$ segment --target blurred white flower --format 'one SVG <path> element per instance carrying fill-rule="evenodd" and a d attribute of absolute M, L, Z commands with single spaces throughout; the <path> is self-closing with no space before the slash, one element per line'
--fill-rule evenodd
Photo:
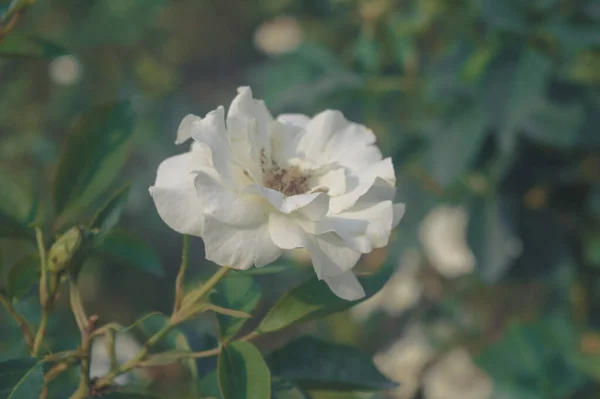
<path fill-rule="evenodd" d="M 105 337 L 101 336 L 93 340 L 91 350 L 90 375 L 91 378 L 101 377 L 110 372 L 110 360 Z M 133 358 L 142 347 L 130 334 L 117 332 L 115 336 L 115 349 L 117 362 L 120 366 Z M 130 384 L 135 377 L 131 372 L 120 375 L 114 379 L 114 383 L 120 385 Z"/>
<path fill-rule="evenodd" d="M 424 395 L 426 399 L 489 399 L 493 392 L 493 383 L 489 376 L 473 364 L 472 358 L 466 349 L 460 348 L 453 350 L 447 354 L 427 371 L 424 378 Z"/>
<path fill-rule="evenodd" d="M 74 83 L 79 80 L 81 73 L 81 69 L 80 64 L 76 57 L 69 55 L 62 55 L 52 60 L 49 65 L 49 73 L 51 80 L 60 85 L 69 85 Z"/>
<path fill-rule="evenodd" d="M 304 248 L 309 252 L 318 278 L 324 280 L 335 294 L 344 299 L 352 300 L 364 297 L 364 291 L 352 270 L 362 254 L 387 245 L 392 228 L 398 223 L 404 212 L 404 204 L 393 204 L 395 193 L 395 172 L 390 158 L 382 159 L 372 131 L 361 125 L 347 121 L 339 111 L 326 110 L 311 118 L 297 114 L 282 115 L 274 120 L 263 101 L 253 99 L 250 87 L 239 88 L 226 116 L 223 106 L 209 112 L 204 119 L 193 115 L 186 116 L 179 127 L 176 143 L 180 144 L 192 138 L 194 142 L 189 152 L 166 159 L 159 167 L 155 184 L 150 190 L 159 214 L 168 225 L 178 232 L 202 237 L 205 244 L 206 258 L 218 264 L 240 269 L 264 266 L 274 261 L 287 249 Z"/>
<path fill-rule="evenodd" d="M 404 252 L 398 269 L 382 289 L 372 297 L 351 308 L 350 312 L 357 320 L 364 320 L 372 313 L 380 309 L 384 311 L 389 315 L 396 316 L 416 305 L 422 296 L 422 287 L 418 279 L 418 273 L 420 261 L 420 254 L 415 250 Z"/>
<path fill-rule="evenodd" d="M 254 43 L 257 48 L 263 52 L 270 55 L 280 55 L 295 50 L 303 40 L 303 31 L 295 18 L 287 16 L 280 16 L 266 22 L 259 26 L 254 35 Z"/>
<path fill-rule="evenodd" d="M 374 362 L 383 373 L 395 381 L 399 382 L 400 386 L 392 393 L 395 399 L 408 399 L 413 397 L 420 385 L 420 376 L 424 368 L 427 364 L 437 353 L 427 340 L 422 328 L 418 326 L 414 326 L 407 331 L 404 335 L 389 348 L 375 356 Z"/>
<path fill-rule="evenodd" d="M 425 250 L 428 259 L 438 272 L 448 278 L 452 278 L 472 272 L 475 265 L 475 258 L 466 241 L 466 231 L 468 220 L 468 213 L 461 207 L 455 207 L 443 205 L 435 208 L 429 212 L 421 223 L 419 232 L 420 236 L 420 240 Z"/>

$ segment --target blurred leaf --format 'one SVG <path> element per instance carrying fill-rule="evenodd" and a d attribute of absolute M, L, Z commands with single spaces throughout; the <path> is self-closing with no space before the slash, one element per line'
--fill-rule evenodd
<path fill-rule="evenodd" d="M 139 238 L 123 231 L 113 231 L 106 236 L 99 249 L 102 253 L 110 256 L 158 277 L 164 277 L 164 271 L 159 257 L 154 248 L 147 244 Z"/>
<path fill-rule="evenodd" d="M 480 106 L 475 105 L 468 108 L 451 120 L 441 133 L 433 137 L 426 161 L 431 175 L 441 186 L 446 187 L 454 183 L 472 164 L 478 155 L 486 137 L 486 123 L 485 116 Z"/>
<path fill-rule="evenodd" d="M 29 237 L 33 238 L 33 229 L 26 226 L 34 220 L 36 212 L 36 203 L 31 192 L 23 185 L 22 181 L 17 180 L 14 175 L 5 170 L 0 170 L 0 237 Z"/>
<path fill-rule="evenodd" d="M 343 311 L 367 299 L 379 291 L 388 280 L 394 269 L 394 261 L 389 261 L 379 271 L 372 275 L 358 278 L 366 293 L 365 298 L 355 301 L 347 301 L 336 296 L 323 281 L 321 281 L 315 276 L 294 288 L 283 296 L 269 311 L 255 331 L 262 333 L 272 332 L 297 323 L 318 319 L 334 313 Z"/>
<path fill-rule="evenodd" d="M 311 399 L 311 396 L 306 392 L 291 382 L 278 378 L 272 378 L 272 384 L 271 391 L 272 389 L 271 399 Z"/>
<path fill-rule="evenodd" d="M 88 205 L 110 185 L 119 172 L 126 160 L 133 128 L 133 118 L 127 103 L 113 103 L 113 104 L 96 107 L 81 116 L 67 138 L 56 172 L 54 184 L 54 201 L 57 214 L 72 216 L 75 212 Z"/>
<path fill-rule="evenodd" d="M 210 295 L 210 301 L 216 305 L 226 308 L 242 311 L 246 313 L 251 313 L 257 305 L 261 295 L 260 287 L 254 281 L 251 277 L 245 276 L 236 276 L 234 277 L 225 279 L 216 287 L 216 291 Z M 219 336 L 221 341 L 227 341 L 235 336 L 242 327 L 246 320 L 232 317 L 217 313 L 217 319 L 219 323 Z"/>
<path fill-rule="evenodd" d="M 535 324 L 531 325 L 514 326 L 507 331 L 502 339 L 487 347 L 477 358 L 477 364 L 494 379 L 495 393 L 500 396 L 504 395 L 508 397 L 529 398 L 570 397 L 585 381 L 579 373 L 571 367 L 568 357 L 575 347 L 576 339 L 572 321 L 559 315 L 547 315 Z"/>
<path fill-rule="evenodd" d="M 525 124 L 525 134 L 529 137 L 542 143 L 554 146 L 566 148 L 571 148 L 579 144 L 579 131 L 583 124 L 584 120 L 584 110 L 579 104 L 561 105 L 557 105 L 547 102 L 537 110 L 533 111 L 531 117 Z"/>
<path fill-rule="evenodd" d="M 329 343 L 313 337 L 300 337 L 268 355 L 267 362 L 273 375 L 295 382 L 303 388 L 310 390 L 346 390 L 375 391 L 393 389 L 398 385 L 381 374 L 369 358 L 353 347 Z"/>
<path fill-rule="evenodd" d="M 193 352 L 187 338 L 180 328 L 174 327 L 161 342 L 164 346 L 173 351 L 172 354 L 176 352 L 180 353 L 185 352 Z M 156 316 L 144 318 L 136 322 L 148 337 L 152 336 L 170 322 L 169 318 L 163 315 L 156 315 Z M 195 359 L 182 360 L 194 380 L 198 377 L 198 371 Z"/>
<path fill-rule="evenodd" d="M 485 20 L 494 28 L 518 33 L 526 33 L 528 24 L 523 10 L 519 7 L 521 3 L 517 0 L 478 0 Z"/>
<path fill-rule="evenodd" d="M 253 344 L 245 341 L 237 341 L 224 346 L 218 360 L 218 376 L 220 391 L 222 395 L 223 399 L 241 399 L 270 398 L 271 383 L 269 370 L 261 354 Z"/>
<path fill-rule="evenodd" d="M 14 265 L 11 268 L 8 273 L 6 290 L 9 297 L 20 298 L 26 295 L 34 284 L 39 280 L 40 271 L 39 266 L 40 261 L 38 253 L 33 253 L 26 256 Z"/>
<path fill-rule="evenodd" d="M 126 205 L 130 187 L 129 183 L 120 189 L 112 196 L 95 216 L 90 224 L 90 229 L 97 229 L 99 230 L 94 237 L 94 241 L 98 244 L 101 244 L 105 237 L 119 222 L 123 209 Z"/>
<path fill-rule="evenodd" d="M 23 358 L 5 361 L 0 363 L 0 397 L 7 399 L 30 399 L 39 397 L 41 393 L 44 380 L 44 376 L 43 363 L 34 358 Z"/>
<path fill-rule="evenodd" d="M 222 399 L 221 393 L 219 387 L 217 371 L 215 370 L 203 376 L 201 380 L 198 383 L 198 392 L 202 398 L 209 398 Z"/>
<path fill-rule="evenodd" d="M 382 50 L 380 44 L 375 37 L 374 37 L 363 32 L 358 37 L 354 45 L 354 50 L 355 58 L 363 69 L 367 72 L 372 73 L 377 73 L 381 68 L 381 54 Z"/>
<path fill-rule="evenodd" d="M 497 198 L 477 198 L 470 208 L 470 214 L 467 235 L 469 246 L 473 251 L 477 261 L 477 272 L 485 282 L 496 283 L 505 275 L 509 268 L 520 254 L 522 245 L 515 233 L 516 226 L 512 225 L 515 213 L 514 204 L 503 197 Z"/>
<path fill-rule="evenodd" d="M 11 57 L 44 58 L 51 59 L 67 53 L 66 49 L 49 41 L 38 37 L 21 34 L 17 32 L 12 32 L 0 41 L 0 57 Z"/>

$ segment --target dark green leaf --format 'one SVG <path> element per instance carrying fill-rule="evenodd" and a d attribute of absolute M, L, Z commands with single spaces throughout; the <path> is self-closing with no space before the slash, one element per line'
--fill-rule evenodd
<path fill-rule="evenodd" d="M 219 357 L 218 364 L 218 376 L 220 391 L 222 395 L 223 399 L 241 399 L 270 398 L 271 383 L 269 370 L 261 354 L 253 344 L 245 341 L 236 341 L 224 347 Z"/>
<path fill-rule="evenodd" d="M 115 103 L 108 105 L 96 107 L 80 117 L 67 138 L 59 163 L 54 182 L 54 201 L 57 214 L 66 214 L 70 216 L 83 207 L 87 206 L 110 185 L 119 172 L 126 160 L 133 128 L 133 118 L 127 103 Z"/>
<path fill-rule="evenodd" d="M 207 398 L 222 399 L 219 387 L 217 372 L 216 370 L 205 375 L 198 383 L 198 392 L 202 398 Z"/>
<path fill-rule="evenodd" d="M 37 37 L 25 35 L 15 32 L 10 32 L 0 43 L 0 57 L 17 57 L 46 58 L 50 59 L 67 53 L 67 51 L 62 47 L 44 39 Z"/>
<path fill-rule="evenodd" d="M 347 301 L 336 296 L 323 281 L 318 280 L 316 276 L 311 278 L 293 289 L 284 295 L 265 316 L 256 330 L 260 333 L 276 331 L 296 323 L 318 319 L 337 312 L 343 311 L 361 302 L 370 297 L 380 290 L 390 277 L 394 269 L 394 262 L 387 262 L 383 268 L 373 275 L 358 278 L 366 293 L 365 298 L 355 301 Z"/>
<path fill-rule="evenodd" d="M 33 253 L 28 255 L 12 266 L 8 273 L 6 291 L 9 296 L 19 298 L 24 296 L 29 292 L 31 288 L 39 279 L 40 270 L 39 265 L 40 262 L 38 253 Z"/>
<path fill-rule="evenodd" d="M 9 399 L 27 399 L 38 398 L 41 392 L 44 380 L 44 376 L 43 363 L 34 358 L 23 358 L 10 360 L 0 363 L 0 398 Z"/>
<path fill-rule="evenodd" d="M 491 26 L 497 29 L 520 33 L 524 33 L 527 29 L 528 24 L 523 11 L 520 7 L 520 3 L 519 0 L 479 0 L 484 18 Z"/>
<path fill-rule="evenodd" d="M 94 235 L 94 240 L 97 245 L 101 243 L 106 235 L 117 225 L 120 219 L 123 209 L 126 205 L 129 192 L 130 184 L 127 184 L 115 193 L 95 216 L 90 224 L 90 229 L 96 229 L 99 231 Z"/>
<path fill-rule="evenodd" d="M 558 105 L 547 102 L 534 111 L 525 125 L 525 134 L 529 137 L 544 144 L 566 148 L 571 148 L 579 144 L 579 130 L 583 126 L 584 118 L 584 111 L 582 107 L 577 104 L 562 105 Z"/>
<path fill-rule="evenodd" d="M 210 297 L 210 301 L 216 305 L 230 309 L 238 310 L 247 313 L 251 313 L 258 303 L 261 295 L 260 287 L 254 281 L 251 277 L 245 276 L 235 276 L 233 277 L 224 279 L 217 287 L 216 291 Z M 226 341 L 234 337 L 245 323 L 246 319 L 232 317 L 217 313 L 217 319 L 219 323 L 219 335 L 221 340 Z"/>
<path fill-rule="evenodd" d="M 272 378 L 272 384 L 271 391 L 272 389 L 271 399 L 311 399 L 311 397 L 308 393 L 292 383 L 293 382 L 288 381 L 278 378 Z"/>
<path fill-rule="evenodd" d="M 284 347 L 273 352 L 267 357 L 267 362 L 273 375 L 295 382 L 303 388 L 311 390 L 349 390 L 372 391 L 385 390 L 395 388 L 397 384 L 389 380 L 377 370 L 371 359 L 353 347 L 325 342 L 313 337 L 303 337 L 293 340 Z"/>
<path fill-rule="evenodd" d="M 159 257 L 155 250 L 140 239 L 128 233 L 120 231 L 113 231 L 105 237 L 99 249 L 102 253 L 136 267 L 144 271 L 159 277 L 164 277 L 164 272 Z"/>
<path fill-rule="evenodd" d="M 13 173 L 5 170 L 0 170 L 0 237 L 4 236 L 9 237 L 33 237 L 33 230 L 26 226 L 36 217 L 36 203 L 30 190 L 19 179 L 15 178 Z"/>

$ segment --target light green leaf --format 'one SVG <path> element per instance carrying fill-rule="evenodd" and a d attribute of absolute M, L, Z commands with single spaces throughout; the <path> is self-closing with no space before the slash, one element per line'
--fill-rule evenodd
<path fill-rule="evenodd" d="M 321 281 L 315 276 L 289 291 L 274 305 L 263 319 L 256 331 L 260 333 L 272 332 L 297 323 L 318 319 L 337 312 L 343 311 L 367 299 L 380 290 L 390 277 L 394 269 L 394 264 L 390 261 L 375 274 L 358 278 L 367 295 L 362 299 L 355 301 L 346 301 L 333 294 L 325 282 Z"/>
<path fill-rule="evenodd" d="M 219 357 L 218 364 L 218 376 L 220 391 L 222 395 L 223 399 L 243 399 L 270 398 L 271 387 L 270 374 L 269 370 L 261 354 L 253 344 L 243 341 L 236 341 L 224 347 Z"/>
<path fill-rule="evenodd" d="M 95 216 L 90 223 L 90 229 L 96 229 L 98 230 L 94 238 L 96 245 L 101 244 L 105 237 L 119 222 L 123 209 L 126 205 L 130 187 L 129 183 L 120 189 L 112 196 Z"/>
<path fill-rule="evenodd" d="M 251 313 L 258 303 L 261 295 L 260 287 L 254 281 L 251 277 L 245 276 L 234 276 L 236 277 L 224 279 L 216 288 L 216 291 L 210 295 L 210 301 L 216 305 L 225 308 L 237 310 L 247 313 Z M 242 327 L 245 322 L 245 319 L 236 318 L 222 314 L 217 314 L 217 319 L 219 323 L 219 335 L 221 340 L 226 341 L 234 337 Z"/>
<path fill-rule="evenodd" d="M 7 278 L 6 290 L 9 297 L 20 298 L 26 295 L 34 284 L 39 280 L 40 271 L 39 264 L 40 262 L 38 253 L 33 253 L 23 258 L 10 268 Z"/>
<path fill-rule="evenodd" d="M 44 380 L 44 376 L 43 363 L 34 358 L 23 358 L 10 360 L 0 363 L 0 398 L 11 399 L 30 399 L 39 397 L 41 392 Z"/>
<path fill-rule="evenodd" d="M 271 353 L 267 358 L 267 362 L 273 375 L 296 383 L 304 389 L 315 390 L 348 390 L 375 391 L 393 389 L 398 385 L 388 379 L 377 370 L 371 359 L 353 347 L 325 342 L 313 337 L 302 337 L 294 340 L 283 347 Z"/>
<path fill-rule="evenodd" d="M 144 271 L 159 277 L 164 277 L 164 272 L 159 257 L 155 250 L 144 242 L 139 238 L 128 233 L 120 231 L 114 231 L 105 236 L 104 240 L 99 248 L 102 253 L 136 267 Z"/>
<path fill-rule="evenodd" d="M 37 58 L 42 58 L 51 59 L 61 55 L 67 54 L 67 51 L 62 47 L 44 39 L 37 37 L 28 35 L 24 35 L 17 32 L 10 32 L 0 43 L 0 57 L 14 57 Z"/>
<path fill-rule="evenodd" d="M 82 115 L 74 126 L 66 140 L 56 173 L 54 184 L 54 200 L 56 213 L 65 217 L 71 217 L 78 211 L 87 206 L 110 185 L 119 172 L 126 160 L 133 128 L 133 117 L 127 103 L 115 103 L 94 108 Z"/>

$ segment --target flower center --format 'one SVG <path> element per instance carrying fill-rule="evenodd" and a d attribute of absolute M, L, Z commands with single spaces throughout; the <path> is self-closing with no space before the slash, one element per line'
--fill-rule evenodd
<path fill-rule="evenodd" d="M 266 187 L 276 190 L 287 196 L 302 194 L 309 191 L 308 181 L 309 177 L 305 176 L 297 166 L 293 166 L 287 169 L 281 168 L 274 163 L 271 169 L 265 171 L 263 177 L 263 182 Z"/>

